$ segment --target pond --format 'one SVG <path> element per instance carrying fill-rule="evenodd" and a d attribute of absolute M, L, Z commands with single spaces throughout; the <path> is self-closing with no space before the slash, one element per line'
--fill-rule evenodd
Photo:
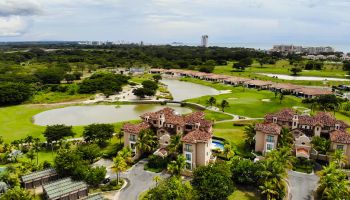
<path fill-rule="evenodd" d="M 221 92 L 211 87 L 206 86 L 194 83 L 187 82 L 174 79 L 164 79 L 160 81 L 167 85 L 169 90 L 173 97 L 175 101 L 183 101 L 183 100 L 195 98 L 208 95 L 217 95 Z"/>
<path fill-rule="evenodd" d="M 256 74 L 263 75 L 271 77 L 277 77 L 278 79 L 289 80 L 298 80 L 315 81 L 350 81 L 350 79 L 342 78 L 323 77 L 305 76 L 294 76 L 281 74 L 263 73 L 258 73 Z"/>
<path fill-rule="evenodd" d="M 123 121 L 127 121 L 139 119 L 140 115 L 147 112 L 153 112 L 161 109 L 165 107 L 165 106 L 150 104 L 138 104 L 136 105 L 122 105 L 118 106 L 114 105 L 104 105 L 82 106 L 71 106 L 63 108 L 55 109 L 46 111 L 38 114 L 33 117 L 35 124 L 43 126 L 49 125 L 62 124 L 71 126 L 75 126 L 88 125 L 94 123 L 114 123 Z M 191 109 L 174 105 L 167 105 L 167 107 L 170 107 L 180 114 L 190 113 Z"/>

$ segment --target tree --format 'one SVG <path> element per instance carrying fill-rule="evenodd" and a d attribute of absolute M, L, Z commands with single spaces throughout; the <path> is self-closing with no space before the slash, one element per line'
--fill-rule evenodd
<path fill-rule="evenodd" d="M 105 167 L 103 166 L 99 166 L 101 167 L 90 167 L 88 171 L 87 170 L 86 174 L 84 178 L 84 181 L 90 185 L 96 187 L 105 179 L 107 171 Z"/>
<path fill-rule="evenodd" d="M 122 131 L 120 131 L 116 133 L 116 136 L 119 140 L 119 144 L 121 144 L 121 140 L 124 136 L 124 132 Z"/>
<path fill-rule="evenodd" d="M 216 103 L 216 98 L 214 97 L 210 97 L 208 100 L 208 104 L 211 106 L 215 105 Z"/>
<path fill-rule="evenodd" d="M 255 124 L 248 124 L 248 125 L 244 127 L 245 138 L 245 142 L 248 146 L 252 148 L 255 144 L 255 135 L 256 133 L 255 128 Z"/>
<path fill-rule="evenodd" d="M 4 194 L 0 196 L 0 200 L 34 200 L 35 198 L 26 190 L 19 187 L 15 187 L 8 190 Z"/>
<path fill-rule="evenodd" d="M 114 126 L 110 124 L 92 124 L 85 127 L 84 128 L 83 136 L 85 141 L 90 142 L 96 142 L 100 145 L 103 145 L 105 142 L 113 137 L 114 130 Z"/>
<path fill-rule="evenodd" d="M 122 148 L 118 153 L 118 156 L 121 156 L 127 163 L 131 163 L 132 161 L 132 152 L 130 148 L 131 147 L 126 147 Z"/>
<path fill-rule="evenodd" d="M 316 100 L 315 100 L 319 108 L 319 109 L 324 110 L 329 110 L 334 111 L 339 109 L 341 102 L 342 101 L 333 94 L 328 94 L 330 95 L 321 95 L 316 98 Z"/>
<path fill-rule="evenodd" d="M 232 179 L 235 183 L 239 184 L 248 185 L 256 185 L 259 179 L 258 173 L 256 173 L 260 170 L 258 165 L 252 161 L 248 159 L 243 159 L 239 157 L 234 157 L 231 161 L 231 167 Z"/>
<path fill-rule="evenodd" d="M 90 162 L 88 163 L 93 163 L 93 161 L 101 155 L 101 150 L 99 146 L 95 144 L 84 144 L 86 145 L 82 145 L 78 146 L 77 151 L 80 155 L 80 157 L 84 160 L 86 160 Z"/>
<path fill-rule="evenodd" d="M 279 96 L 280 104 L 281 104 L 284 98 L 284 93 L 282 91 Z"/>
<path fill-rule="evenodd" d="M 199 69 L 200 72 L 208 73 L 212 73 L 214 71 L 215 67 L 216 66 L 200 66 Z"/>
<path fill-rule="evenodd" d="M 119 182 L 120 173 L 126 170 L 127 168 L 127 163 L 126 163 L 124 158 L 118 155 L 113 161 L 114 161 L 114 167 L 117 172 L 117 180 L 118 184 Z"/>
<path fill-rule="evenodd" d="M 292 147 L 294 140 L 293 135 L 288 128 L 282 127 L 282 128 L 278 142 L 278 146 L 281 147 L 287 147 L 292 148 Z"/>
<path fill-rule="evenodd" d="M 132 93 L 136 96 L 140 98 L 145 98 L 147 92 L 146 91 L 144 88 L 137 88 L 133 90 Z"/>
<path fill-rule="evenodd" d="M 31 149 L 25 154 L 28 159 L 30 159 L 31 163 L 35 158 L 36 156 L 34 151 L 35 150 Z"/>
<path fill-rule="evenodd" d="M 225 144 L 224 146 L 224 150 L 223 152 L 225 155 L 227 159 L 231 159 L 234 155 L 235 154 L 233 149 L 233 145 L 229 144 Z"/>
<path fill-rule="evenodd" d="M 64 78 L 64 76 L 65 72 L 61 69 L 54 68 L 50 69 L 46 68 L 48 69 L 42 69 L 38 70 L 33 74 L 39 79 L 40 79 L 43 84 L 60 84 L 60 83 Z"/>
<path fill-rule="evenodd" d="M 181 137 L 180 135 L 173 135 L 175 136 L 171 136 L 170 143 L 168 146 L 169 152 L 170 152 L 176 155 L 180 152 L 181 154 L 182 150 L 182 146 Z"/>
<path fill-rule="evenodd" d="M 297 67 L 292 67 L 290 71 L 291 71 L 293 76 L 299 75 L 297 74 L 300 73 L 302 71 L 301 68 Z"/>
<path fill-rule="evenodd" d="M 331 144 L 330 141 L 325 138 L 318 136 L 314 136 L 312 139 L 311 144 L 312 144 L 314 149 L 318 151 L 318 152 L 322 154 L 326 154 L 329 149 Z"/>
<path fill-rule="evenodd" d="M 259 186 L 260 191 L 261 189 L 261 194 L 265 195 L 267 200 L 273 200 L 278 198 L 279 197 L 279 193 L 276 189 L 275 185 L 271 182 L 273 181 L 265 181 L 263 185 Z"/>
<path fill-rule="evenodd" d="M 345 164 L 346 166 L 347 160 L 347 159 L 346 155 L 345 155 L 343 150 L 336 150 L 333 155 L 332 160 L 339 168 L 342 168 Z"/>
<path fill-rule="evenodd" d="M 152 200 L 169 200 L 171 199 L 176 200 L 174 199 L 183 200 L 196 200 L 197 198 L 196 192 L 189 183 L 190 182 L 182 182 L 182 180 L 177 177 L 171 177 L 162 181 L 153 188 L 149 190 L 145 197 L 145 199 Z M 158 177 L 160 176 L 156 176 L 154 177 Z"/>
<path fill-rule="evenodd" d="M 76 171 L 76 169 L 82 168 L 85 164 L 83 160 L 79 157 L 81 156 L 71 149 L 60 149 L 57 154 L 57 155 L 54 160 L 54 166 L 57 172 L 62 176 L 70 176 L 75 175 Z"/>
<path fill-rule="evenodd" d="M 140 154 L 151 152 L 157 145 L 157 140 L 158 140 L 154 132 L 150 129 L 145 129 L 140 132 L 136 142 L 135 145 L 137 149 L 138 150 L 142 153 Z"/>
<path fill-rule="evenodd" d="M 76 78 L 77 77 L 73 74 L 66 74 L 65 73 L 64 78 L 67 82 L 68 83 L 73 83 L 73 82 Z"/>
<path fill-rule="evenodd" d="M 32 87 L 27 84 L 23 83 L 7 82 L 0 82 L 0 106 L 5 105 L 12 105 L 21 103 L 29 99 L 32 95 Z"/>
<path fill-rule="evenodd" d="M 161 79 L 162 81 L 162 76 L 159 74 L 155 74 L 157 75 L 153 75 L 153 77 L 152 77 L 155 82 L 158 83 Z"/>
<path fill-rule="evenodd" d="M 156 183 L 156 187 L 157 187 L 159 182 L 162 180 L 160 176 L 157 175 L 153 177 L 153 181 L 157 182 Z"/>
<path fill-rule="evenodd" d="M 225 108 L 229 107 L 229 102 L 226 100 L 222 100 L 221 104 L 220 104 L 222 111 L 225 112 L 224 109 L 225 111 Z"/>
<path fill-rule="evenodd" d="M 200 199 L 209 200 L 222 200 L 227 199 L 228 196 L 231 195 L 234 189 L 234 186 L 231 178 L 232 176 L 229 165 L 225 163 L 214 163 L 216 164 L 211 164 L 207 166 L 201 166 L 196 168 L 193 173 L 193 179 L 191 183 L 193 187 L 198 193 Z"/>
<path fill-rule="evenodd" d="M 52 143 L 54 141 L 58 141 L 65 138 L 71 136 L 72 138 L 75 134 L 72 130 L 72 126 L 58 125 L 50 125 L 52 126 L 47 126 L 46 129 L 43 134 L 44 134 L 45 138 L 46 138 L 48 143 Z"/>
<path fill-rule="evenodd" d="M 178 155 L 176 159 L 177 160 L 171 161 L 168 165 L 168 169 L 172 175 L 176 176 L 180 176 L 180 175 L 182 171 L 185 167 L 186 163 L 185 161 L 185 157 L 182 155 Z"/>
<path fill-rule="evenodd" d="M 350 61 L 343 61 L 343 70 L 346 71 L 350 71 Z"/>

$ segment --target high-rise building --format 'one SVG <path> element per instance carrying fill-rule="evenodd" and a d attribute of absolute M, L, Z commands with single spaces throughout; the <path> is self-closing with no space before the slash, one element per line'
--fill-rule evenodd
<path fill-rule="evenodd" d="M 208 35 L 202 35 L 201 40 L 201 46 L 204 47 L 208 47 Z"/>

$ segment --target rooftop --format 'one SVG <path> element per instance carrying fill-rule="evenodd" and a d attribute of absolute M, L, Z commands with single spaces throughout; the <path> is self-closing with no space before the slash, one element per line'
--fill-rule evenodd
<path fill-rule="evenodd" d="M 141 133 L 139 132 L 145 129 L 147 129 L 151 126 L 149 124 L 145 122 L 142 122 L 138 124 L 125 123 L 125 125 L 124 123 L 121 129 L 126 132 L 134 134 L 136 134 Z"/>
<path fill-rule="evenodd" d="M 350 134 L 345 131 L 337 130 L 330 132 L 330 138 L 332 142 L 346 144 L 350 144 Z"/>
<path fill-rule="evenodd" d="M 94 195 L 90 195 L 84 198 L 81 199 L 83 200 L 105 200 L 105 198 L 100 194 L 92 194 Z"/>
<path fill-rule="evenodd" d="M 74 181 L 70 178 L 66 178 L 48 184 L 43 186 L 43 189 L 46 193 L 49 199 L 54 199 L 63 195 L 74 192 L 80 190 L 87 189 L 87 184 L 81 181 Z"/>
<path fill-rule="evenodd" d="M 57 175 L 56 170 L 52 168 L 48 168 L 50 169 L 46 169 L 44 170 L 38 171 L 25 175 L 24 174 L 21 178 L 23 182 L 28 182 L 42 178 L 48 176 Z"/>
<path fill-rule="evenodd" d="M 255 130 L 267 134 L 279 135 L 281 131 L 281 127 L 278 125 L 274 123 L 260 123 L 255 125 Z"/>
<path fill-rule="evenodd" d="M 187 143 L 193 143 L 203 142 L 207 142 L 212 138 L 212 134 L 205 131 L 197 130 L 195 130 L 188 133 L 184 136 L 182 137 L 181 141 Z"/>

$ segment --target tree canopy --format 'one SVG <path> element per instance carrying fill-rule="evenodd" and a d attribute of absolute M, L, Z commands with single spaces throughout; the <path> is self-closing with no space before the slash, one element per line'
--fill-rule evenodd
<path fill-rule="evenodd" d="M 47 126 L 46 129 L 43 134 L 49 143 L 53 142 L 54 141 L 58 141 L 65 138 L 71 136 L 72 138 L 75 134 L 72 129 L 72 126 L 58 125 L 50 125 L 52 126 Z"/>

